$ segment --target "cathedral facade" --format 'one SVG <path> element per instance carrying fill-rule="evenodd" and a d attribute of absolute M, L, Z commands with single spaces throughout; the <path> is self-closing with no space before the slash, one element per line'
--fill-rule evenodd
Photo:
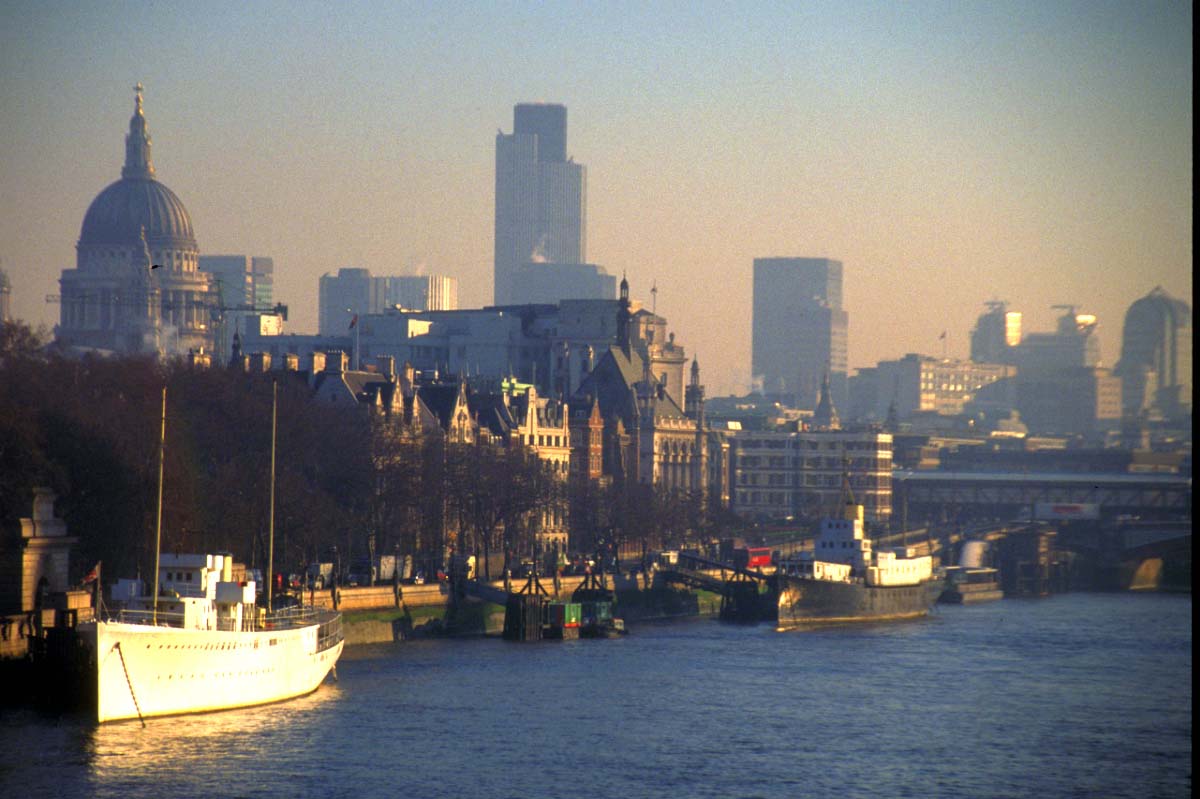
<path fill-rule="evenodd" d="M 211 351 L 213 344 L 212 311 L 219 306 L 210 274 L 198 270 L 199 250 L 188 212 L 178 197 L 155 177 L 150 138 L 143 109 L 142 84 L 136 86 L 136 106 L 129 125 L 122 177 L 99 193 L 86 211 L 78 243 L 76 268 L 63 270 L 61 278 L 61 315 L 54 335 L 60 344 L 75 350 L 168 357 L 189 352 Z"/>

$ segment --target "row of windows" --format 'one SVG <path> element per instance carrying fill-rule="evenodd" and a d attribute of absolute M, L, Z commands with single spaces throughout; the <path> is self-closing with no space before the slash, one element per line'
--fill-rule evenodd
<path fill-rule="evenodd" d="M 225 679 L 232 678 L 258 676 L 274 673 L 277 669 L 272 668 L 268 669 L 251 670 L 232 672 L 215 672 L 208 677 Z M 185 674 L 181 674 L 175 675 L 170 674 L 166 675 L 166 680 L 172 681 L 176 678 L 180 680 L 191 679 L 197 679 L 197 673 Z M 202 673 L 198 677 L 204 680 L 207 676 Z M 160 681 L 163 680 L 163 676 L 159 675 L 155 678 Z"/>
<path fill-rule="evenodd" d="M 255 640 L 240 643 L 228 642 L 201 644 L 159 644 L 157 648 L 163 650 L 225 651 L 245 649 L 259 649 L 259 641 Z M 271 638 L 268 645 L 274 647 L 277 643 L 277 639 Z M 147 643 L 146 648 L 151 649 L 152 645 Z"/>
<path fill-rule="evenodd" d="M 738 474 L 736 482 L 741 485 L 794 486 L 818 486 L 837 487 L 842 484 L 842 474 L 806 474 L 802 476 L 797 474 L 785 474 L 762 474 L 742 472 Z M 885 490 L 891 488 L 891 475 L 850 475 L 850 485 L 854 488 Z"/>
<path fill-rule="evenodd" d="M 536 446 L 547 446 L 558 447 L 567 446 L 566 441 L 566 436 L 556 435 L 551 436 L 538 434 L 536 438 Z M 523 443 L 530 445 L 534 445 L 534 435 L 530 435 L 522 436 Z"/>
<path fill-rule="evenodd" d="M 839 458 L 806 458 L 794 457 L 790 459 L 790 468 L 841 470 L 844 466 L 857 470 L 891 470 L 891 458 L 868 458 L 858 457 L 845 459 Z M 772 456 L 768 458 L 742 455 L 735 458 L 735 466 L 746 468 L 758 468 L 762 467 L 780 469 L 789 468 L 789 458 Z"/>
<path fill-rule="evenodd" d="M 735 497 L 736 505 L 735 510 L 759 506 L 792 507 L 793 492 L 749 491 L 737 491 Z M 892 504 L 888 496 L 869 495 L 860 498 L 865 506 L 868 518 L 890 514 L 892 509 Z M 800 504 L 813 505 L 814 495 L 802 495 L 798 496 Z"/>
<path fill-rule="evenodd" d="M 797 450 L 804 449 L 812 451 L 823 449 L 828 451 L 855 450 L 874 452 L 892 452 L 892 442 L 875 440 L 859 441 L 820 441 L 810 438 L 801 439 L 797 438 L 782 439 L 778 438 L 767 439 L 735 438 L 733 444 L 737 449 L 785 449 L 789 448 Z"/>

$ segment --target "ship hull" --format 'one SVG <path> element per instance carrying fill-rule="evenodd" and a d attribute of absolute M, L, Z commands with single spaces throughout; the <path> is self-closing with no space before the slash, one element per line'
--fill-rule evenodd
<path fill-rule="evenodd" d="M 214 711 L 277 702 L 315 691 L 339 659 L 343 645 L 339 631 L 335 641 L 320 641 L 318 623 L 281 630 L 241 631 L 192 630 L 144 624 L 97 621 L 80 628 L 94 650 L 96 662 L 97 716 L 98 722 Z"/>
<path fill-rule="evenodd" d="M 778 623 L 781 628 L 823 623 L 873 622 L 916 618 L 926 616 L 944 588 L 942 580 L 934 578 L 915 585 L 879 587 L 862 584 L 801 578 L 782 574 L 779 578 Z"/>

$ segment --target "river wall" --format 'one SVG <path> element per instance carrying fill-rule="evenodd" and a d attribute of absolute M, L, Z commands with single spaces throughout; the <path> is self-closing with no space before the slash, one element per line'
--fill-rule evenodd
<path fill-rule="evenodd" d="M 347 646 L 400 641 L 432 636 L 458 636 L 499 635 L 503 629 L 505 609 L 502 605 L 469 597 L 455 598 L 448 583 L 421 585 L 403 585 L 398 600 L 392 586 L 342 588 L 339 595 L 338 608 L 343 614 L 343 627 Z M 717 615 L 720 609 L 720 596 L 703 591 L 695 591 L 650 584 L 638 577 L 619 576 L 607 578 L 606 585 L 614 590 L 617 599 L 615 613 L 628 623 L 662 619 Z M 540 584 L 552 600 L 567 601 L 584 580 L 582 576 L 562 577 L 556 592 L 552 579 L 543 579 Z M 320 607 L 332 607 L 332 593 L 325 591 L 305 594 L 304 601 Z M 526 581 L 513 581 L 509 589 L 516 591 L 524 587 Z M 502 592 L 505 588 L 503 581 L 493 581 L 490 586 Z"/>

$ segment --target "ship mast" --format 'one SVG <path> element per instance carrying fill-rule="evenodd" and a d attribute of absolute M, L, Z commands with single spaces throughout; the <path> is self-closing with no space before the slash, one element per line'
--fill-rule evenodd
<path fill-rule="evenodd" d="M 269 538 L 267 584 L 267 612 L 271 613 L 274 577 L 273 566 L 274 530 L 275 490 L 276 442 L 277 418 L 277 382 L 273 381 L 272 431 L 271 448 L 269 519 Z"/>
<path fill-rule="evenodd" d="M 164 385 L 162 392 L 162 404 L 160 438 L 156 532 L 156 539 L 154 559 L 154 595 L 153 604 L 152 623 L 157 625 L 157 613 L 159 601 L 159 566 L 161 543 L 162 509 L 164 464 L 166 408 L 167 389 Z"/>

